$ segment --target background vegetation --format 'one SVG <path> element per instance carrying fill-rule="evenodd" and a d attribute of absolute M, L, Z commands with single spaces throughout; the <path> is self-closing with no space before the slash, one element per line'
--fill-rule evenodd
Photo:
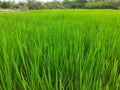
<path fill-rule="evenodd" d="M 62 2 L 56 1 L 58 0 L 53 0 L 53 2 L 45 2 L 47 3 L 40 2 L 33 0 L 29 0 L 26 2 L 21 2 L 17 3 L 9 1 L 0 1 L 0 8 L 5 9 L 14 9 L 27 10 L 31 10 L 46 9 L 77 9 L 81 8 L 94 9 L 119 9 L 120 7 L 120 0 L 65 0 Z"/>

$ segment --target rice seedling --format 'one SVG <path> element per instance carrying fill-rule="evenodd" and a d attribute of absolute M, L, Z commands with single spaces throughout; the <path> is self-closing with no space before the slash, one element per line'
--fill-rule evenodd
<path fill-rule="evenodd" d="M 120 35 L 119 37 L 120 29 L 120 11 L 106 10 L 64 10 L 56 11 L 45 10 L 43 11 L 33 11 L 22 13 L 0 13 L 0 90 L 119 90 L 120 88 Z"/>

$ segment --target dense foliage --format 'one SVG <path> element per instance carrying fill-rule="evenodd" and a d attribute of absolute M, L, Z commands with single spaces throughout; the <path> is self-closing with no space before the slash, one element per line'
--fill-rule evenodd
<path fill-rule="evenodd" d="M 0 73 L 0 90 L 120 90 L 120 31 L 120 11 L 104 10 L 96 10 L 92 11 L 88 10 L 78 10 L 60 11 L 50 10 L 48 11 L 35 11 L 20 13 L 0 13 Z"/>
<path fill-rule="evenodd" d="M 44 3 L 39 1 L 33 0 L 29 0 L 26 2 L 21 2 L 17 3 L 9 1 L 0 1 L 0 8 L 7 9 L 5 8 L 14 9 L 27 10 L 31 10 L 46 9 L 75 9 L 86 8 L 90 9 L 88 8 L 93 9 L 119 9 L 120 7 L 120 0 L 65 0 L 62 2 L 58 2 L 60 1 L 53 0 L 53 2 L 48 2 Z"/>

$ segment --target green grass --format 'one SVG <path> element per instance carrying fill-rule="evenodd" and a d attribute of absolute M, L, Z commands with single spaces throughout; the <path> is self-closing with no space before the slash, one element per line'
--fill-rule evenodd
<path fill-rule="evenodd" d="M 54 11 L 50 11 L 44 10 L 46 11 L 34 11 L 23 13 L 0 13 L 0 90 L 120 90 L 120 11 L 110 10 L 76 10 Z"/>

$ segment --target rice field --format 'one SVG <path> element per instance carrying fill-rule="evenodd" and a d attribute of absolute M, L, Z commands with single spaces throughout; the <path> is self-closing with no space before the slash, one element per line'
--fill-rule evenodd
<path fill-rule="evenodd" d="M 3 12 L 0 13 L 0 90 L 120 90 L 120 11 L 112 10 L 44 10 L 42 11 L 16 12 L 7 13 Z"/>

